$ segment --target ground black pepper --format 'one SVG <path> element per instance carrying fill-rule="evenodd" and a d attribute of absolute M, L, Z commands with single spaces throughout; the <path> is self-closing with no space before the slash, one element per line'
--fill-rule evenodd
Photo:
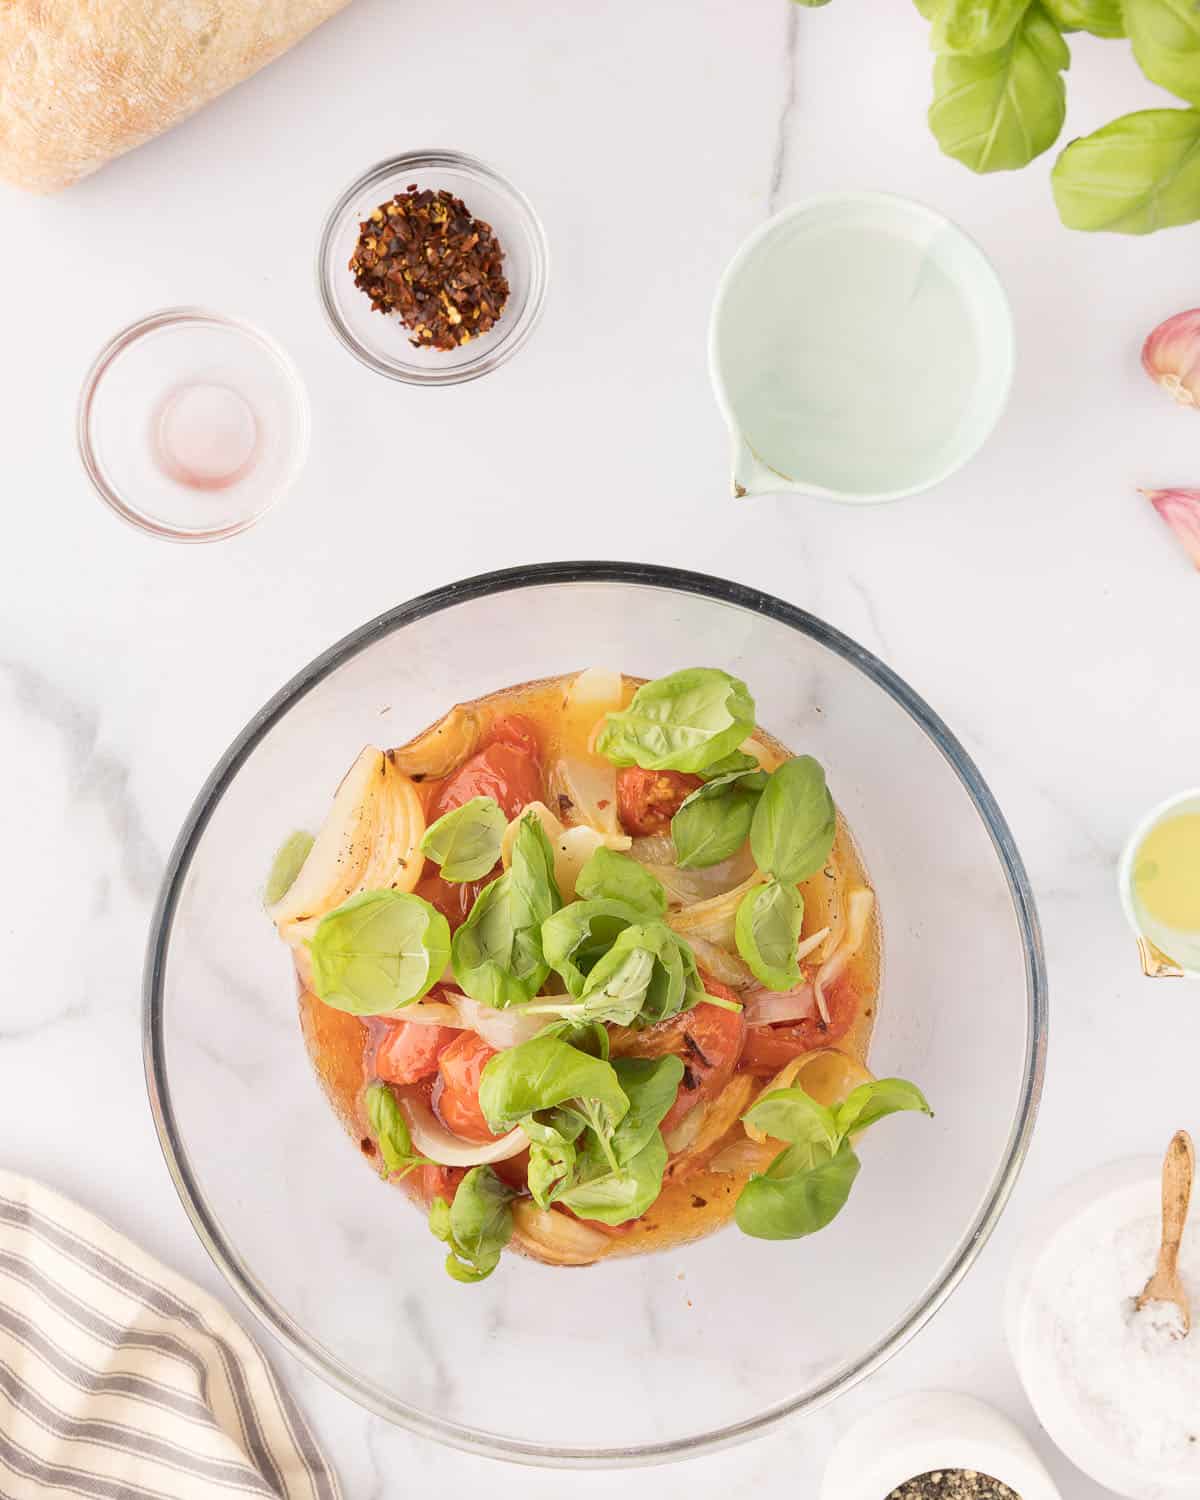
<path fill-rule="evenodd" d="M 913 1478 L 898 1486 L 887 1496 L 885 1500 L 1021 1500 L 1019 1496 L 1007 1486 L 991 1477 L 972 1470 L 957 1469 L 934 1470 Z"/>
<path fill-rule="evenodd" d="M 503 270 L 504 253 L 490 225 L 472 216 L 461 199 L 446 191 L 418 190 L 415 184 L 378 208 L 360 224 L 360 235 L 349 264 L 357 287 L 369 296 L 374 310 L 396 314 L 412 332 L 410 344 L 450 351 L 491 329 L 503 312 L 511 289 Z"/>

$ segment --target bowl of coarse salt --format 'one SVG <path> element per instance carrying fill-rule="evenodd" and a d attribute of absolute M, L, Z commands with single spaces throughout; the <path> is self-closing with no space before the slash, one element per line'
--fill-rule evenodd
<path fill-rule="evenodd" d="M 1147 1156 L 1110 1164 L 1086 1174 L 1060 1195 L 1027 1237 L 1010 1272 L 1006 1304 L 1008 1342 L 1028 1397 L 1048 1435 L 1073 1463 L 1102 1485 L 1132 1500 L 1195 1500 L 1200 1494 L 1200 1329 L 1187 1333 L 1180 1312 L 1169 1302 L 1149 1301 L 1139 1308 L 1138 1296 L 1156 1266 L 1162 1233 L 1163 1184 L 1157 1159 Z M 1200 1225 L 1183 1232 L 1177 1269 L 1192 1306 L 1200 1306 Z"/>

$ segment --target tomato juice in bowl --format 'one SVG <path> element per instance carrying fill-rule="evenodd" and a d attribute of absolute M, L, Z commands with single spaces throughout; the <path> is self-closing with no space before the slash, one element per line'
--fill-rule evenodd
<path fill-rule="evenodd" d="M 1031 1132 L 1044 1062 L 1045 994 L 1037 921 L 1019 858 L 986 786 L 942 722 L 879 661 L 802 610 L 720 580 L 633 564 L 563 564 L 470 580 L 404 605 L 334 647 L 267 705 L 217 768 L 181 835 L 156 919 L 147 966 L 145 1047 L 152 1104 L 169 1165 L 197 1230 L 238 1293 L 291 1349 L 355 1399 L 414 1430 L 472 1450 L 534 1463 L 625 1464 L 675 1458 L 745 1437 L 789 1414 L 813 1410 L 871 1372 L 921 1326 L 964 1274 L 1006 1201 Z M 359 1162 L 318 1087 L 296 1022 L 293 962 L 262 912 L 262 880 L 282 836 L 292 828 L 320 829 L 339 781 L 364 745 L 403 746 L 457 703 L 470 704 L 505 686 L 563 677 L 600 660 L 647 681 L 701 662 L 753 687 L 757 719 L 783 746 L 821 762 L 882 914 L 882 973 L 869 1061 L 873 1073 L 917 1080 L 937 1114 L 889 1119 L 857 1144 L 863 1167 L 840 1215 L 818 1234 L 772 1242 L 728 1228 L 651 1254 L 613 1255 L 570 1273 L 515 1254 L 475 1286 L 452 1280 L 423 1214 Z M 978 956 L 968 1001 L 962 987 L 962 953 Z"/>

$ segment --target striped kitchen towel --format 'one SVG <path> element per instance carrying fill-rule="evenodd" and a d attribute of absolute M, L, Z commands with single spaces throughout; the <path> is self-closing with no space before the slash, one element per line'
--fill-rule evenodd
<path fill-rule="evenodd" d="M 254 1344 L 216 1300 L 154 1260 L 92 1215 L 32 1180 L 0 1171 L 0 1498 L 12 1500 L 226 1500 L 241 1496 L 265 1500 L 339 1500 L 338 1484 L 295 1405 Z"/>

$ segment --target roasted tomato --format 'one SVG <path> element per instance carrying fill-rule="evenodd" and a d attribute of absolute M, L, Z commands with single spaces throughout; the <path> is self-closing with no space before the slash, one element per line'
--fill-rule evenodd
<path fill-rule="evenodd" d="M 452 1204 L 459 1184 L 466 1175 L 466 1168 L 453 1168 L 440 1165 L 428 1165 L 418 1169 L 412 1175 L 416 1192 L 426 1206 L 439 1197 Z"/>
<path fill-rule="evenodd" d="M 529 721 L 518 716 L 508 716 L 494 724 L 490 744 L 470 757 L 434 790 L 427 812 L 428 822 L 480 795 L 494 798 L 509 819 L 514 818 L 529 802 L 541 800 L 543 795 L 542 776 L 536 735 Z"/>
<path fill-rule="evenodd" d="M 747 1028 L 747 1037 L 741 1061 L 744 1068 L 763 1076 L 772 1076 L 788 1062 L 805 1052 L 837 1045 L 851 1028 L 857 1015 L 860 1002 L 851 981 L 845 975 L 825 993 L 830 1022 L 824 1023 L 817 1013 L 796 1022 Z"/>
<path fill-rule="evenodd" d="M 376 1046 L 374 1066 L 375 1076 L 387 1082 L 404 1086 L 435 1074 L 439 1055 L 458 1034 L 453 1028 L 414 1022 L 397 1021 L 387 1023 L 387 1031 Z"/>
<path fill-rule="evenodd" d="M 440 1084 L 434 1095 L 435 1108 L 447 1127 L 457 1135 L 472 1141 L 489 1141 L 497 1138 L 489 1128 L 479 1105 L 479 1085 L 483 1068 L 497 1052 L 475 1033 L 463 1031 L 440 1055 L 438 1061 Z"/>
<path fill-rule="evenodd" d="M 501 872 L 498 867 L 482 880 L 457 883 L 445 881 L 438 873 L 426 874 L 418 884 L 415 893 L 429 902 L 445 916 L 452 931 L 456 930 L 464 922 L 481 890 Z M 437 867 L 426 865 L 428 869 Z"/>
<path fill-rule="evenodd" d="M 634 836 L 648 836 L 668 831 L 671 820 L 686 797 L 704 783 L 698 776 L 672 771 L 651 771 L 629 766 L 618 771 L 616 781 L 619 819 L 626 832 Z"/>
<path fill-rule="evenodd" d="M 676 1098 L 661 1127 L 668 1134 L 696 1105 L 719 1095 L 731 1078 L 740 1060 L 747 1028 L 740 1012 L 702 1003 L 690 1011 L 638 1033 L 613 1033 L 613 1051 L 627 1056 L 656 1057 L 674 1053 L 684 1061 L 684 1075 Z M 737 1000 L 734 992 L 707 976 L 702 976 L 706 991 L 722 999 Z"/>

